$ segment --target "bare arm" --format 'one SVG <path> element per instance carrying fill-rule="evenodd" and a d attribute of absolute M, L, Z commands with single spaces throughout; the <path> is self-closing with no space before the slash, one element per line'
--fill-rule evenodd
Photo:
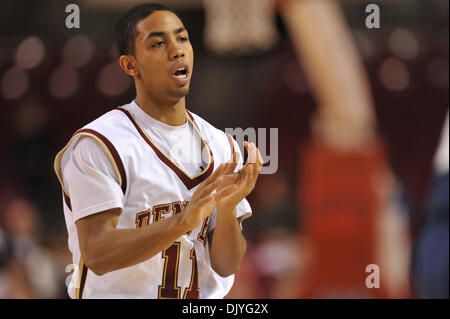
<path fill-rule="evenodd" d="M 187 232 L 199 226 L 203 219 L 210 215 L 216 206 L 216 195 L 210 193 L 221 183 L 221 176 L 224 170 L 223 164 L 207 179 L 197 189 L 188 205 L 182 213 L 137 229 L 116 229 L 117 224 L 121 209 L 114 209 L 95 214 L 81 219 L 76 222 L 82 258 L 88 268 L 98 275 L 138 264 L 150 258 L 171 245 L 174 241 Z"/>
<path fill-rule="evenodd" d="M 212 267 L 218 274 L 224 277 L 234 274 L 238 270 L 246 251 L 246 241 L 241 231 L 240 222 L 236 217 L 236 205 L 252 191 L 256 183 L 260 169 L 263 163 L 261 155 L 255 145 L 252 143 L 246 145 L 249 155 L 247 162 L 241 170 L 237 173 L 233 173 L 237 163 L 237 157 L 232 158 L 232 165 L 228 166 L 221 187 L 231 183 L 235 189 L 231 194 L 220 199 L 217 210 L 217 219 L 216 226 L 210 237 L 210 254 Z"/>
<path fill-rule="evenodd" d="M 314 124 L 314 133 L 323 141 L 336 145 L 349 146 L 362 145 L 373 137 L 374 115 L 372 97 L 370 92 L 369 81 L 350 31 L 337 1 L 333 0 L 303 0 L 301 1 L 286 1 L 282 7 L 282 15 L 286 23 L 291 38 L 299 58 L 319 107 L 317 120 Z"/>
<path fill-rule="evenodd" d="M 213 268 L 220 276 L 225 277 L 229 276 L 237 272 L 244 256 L 246 251 L 246 240 L 243 235 L 240 226 L 240 222 L 236 217 L 236 211 L 234 208 L 232 211 L 222 212 L 218 217 L 215 230 L 210 233 L 210 240 L 211 244 L 210 249 L 211 263 Z"/>
<path fill-rule="evenodd" d="M 189 230 L 188 226 L 181 221 L 181 215 L 177 215 L 171 218 L 162 219 L 155 223 L 138 229 L 116 229 L 118 218 L 120 214 L 120 209 L 114 209 L 95 214 L 79 220 L 76 224 L 78 231 L 81 253 L 86 266 L 99 276 L 109 272 L 138 264 L 152 257 L 164 249 L 168 247 L 178 238 Z"/>

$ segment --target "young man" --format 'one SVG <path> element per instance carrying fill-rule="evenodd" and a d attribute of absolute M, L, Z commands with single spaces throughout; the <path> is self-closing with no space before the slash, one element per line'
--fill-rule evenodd
<path fill-rule="evenodd" d="M 119 62 L 124 71 L 134 78 L 137 94 L 135 100 L 105 114 L 76 132 L 66 147 L 55 158 L 55 170 L 63 189 L 65 218 L 69 235 L 69 247 L 73 255 L 74 264 L 79 265 L 68 290 L 71 298 L 222 298 L 228 293 L 246 249 L 246 243 L 241 231 L 241 221 L 251 215 L 251 209 L 245 198 L 254 188 L 262 163 L 261 155 L 254 144 L 245 144 L 249 155 L 244 166 L 235 140 L 185 109 L 185 97 L 188 93 L 193 67 L 193 52 L 186 29 L 178 17 L 164 6 L 157 4 L 143 4 L 132 9 L 123 16 L 116 26 L 117 45 L 120 56 Z"/>

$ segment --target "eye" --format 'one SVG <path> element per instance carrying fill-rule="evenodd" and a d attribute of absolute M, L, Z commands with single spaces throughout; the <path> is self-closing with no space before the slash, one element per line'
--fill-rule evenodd
<path fill-rule="evenodd" d="M 164 43 L 164 41 L 159 41 L 155 43 L 151 46 L 154 47 L 159 47 L 163 45 Z"/>
<path fill-rule="evenodd" d="M 185 36 L 180 36 L 179 39 L 179 41 L 184 42 L 188 41 L 188 38 Z"/>

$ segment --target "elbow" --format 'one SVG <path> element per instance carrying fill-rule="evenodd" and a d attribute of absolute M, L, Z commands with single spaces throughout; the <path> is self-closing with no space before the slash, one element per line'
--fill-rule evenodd
<path fill-rule="evenodd" d="M 238 272 L 246 251 L 246 243 L 244 239 L 241 244 L 238 250 L 226 253 L 223 252 L 223 250 L 219 250 L 216 248 L 212 250 L 210 254 L 211 266 L 215 272 L 219 275 L 224 278 L 232 275 Z M 219 251 L 221 252 L 218 255 L 217 252 Z"/>
<path fill-rule="evenodd" d="M 99 260 L 95 256 L 95 255 L 88 253 L 85 251 L 81 253 L 82 259 L 85 266 L 97 276 L 101 276 L 107 273 L 106 269 L 100 264 Z"/>
<path fill-rule="evenodd" d="M 212 263 L 211 265 L 213 269 L 219 276 L 224 277 L 222 278 L 228 277 L 236 273 L 239 269 L 240 264 L 232 265 L 228 265 L 228 266 Z"/>
<path fill-rule="evenodd" d="M 88 269 L 92 271 L 95 275 L 100 276 L 101 276 L 107 273 L 108 272 L 104 270 L 97 267 L 91 268 L 88 266 L 87 267 Z"/>
<path fill-rule="evenodd" d="M 236 271 L 224 271 L 218 272 L 216 271 L 217 274 L 222 277 L 225 278 L 235 274 L 236 273 L 238 269 L 234 270 Z"/>

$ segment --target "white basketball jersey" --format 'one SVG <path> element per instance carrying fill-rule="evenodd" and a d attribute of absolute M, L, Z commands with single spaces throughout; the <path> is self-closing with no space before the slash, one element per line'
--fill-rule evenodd
<path fill-rule="evenodd" d="M 220 164 L 228 161 L 234 151 L 239 152 L 239 148 L 230 136 L 212 126 L 196 115 L 186 111 L 187 120 L 191 123 L 201 140 L 205 163 L 201 172 L 195 176 L 190 176 L 154 143 L 130 111 L 130 107 L 138 106 L 133 102 L 108 112 L 76 132 L 67 145 L 55 158 L 55 170 L 63 189 L 64 205 L 64 213 L 69 236 L 69 248 L 73 255 L 73 261 L 76 266 L 68 290 L 70 298 L 223 298 L 231 288 L 235 276 L 223 278 L 213 271 L 210 263 L 209 246 L 206 234 L 215 227 L 216 211 L 197 228 L 179 238 L 171 246 L 142 263 L 98 276 L 84 265 L 80 251 L 74 215 L 72 211 L 70 195 L 65 186 L 61 166 L 64 157 L 70 153 L 76 140 L 82 136 L 91 137 L 103 147 L 112 164 L 124 196 L 123 209 L 118 221 L 117 228 L 138 228 L 182 212 L 198 185 L 208 177 Z M 248 218 L 251 214 L 251 208 L 245 199 L 236 207 L 237 217 Z"/>

